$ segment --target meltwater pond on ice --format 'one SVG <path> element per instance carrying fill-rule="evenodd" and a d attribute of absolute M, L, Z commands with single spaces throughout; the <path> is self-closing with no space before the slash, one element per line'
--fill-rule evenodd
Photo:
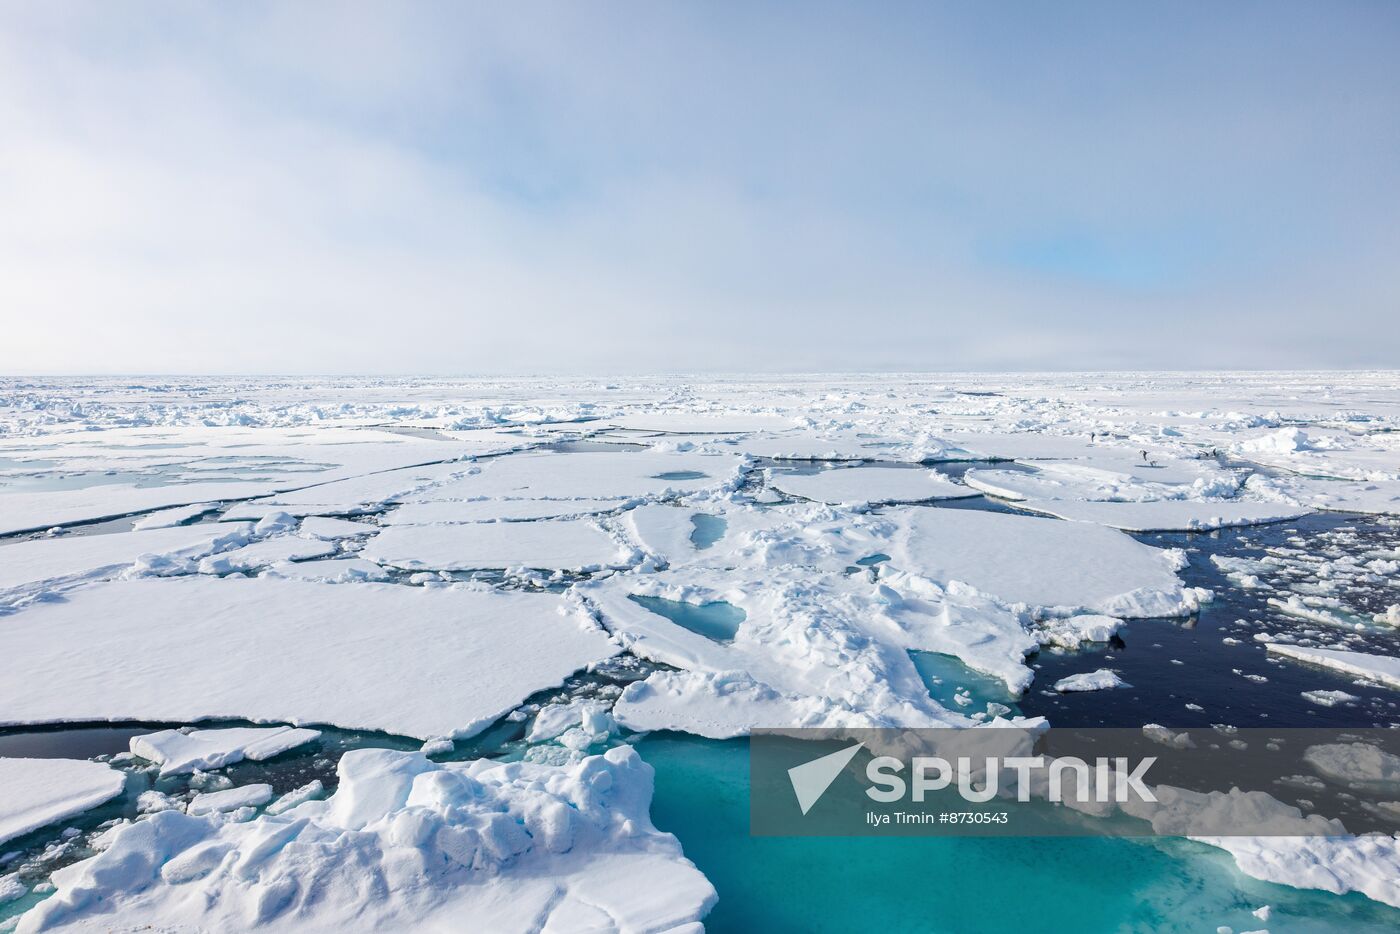
<path fill-rule="evenodd" d="M 853 837 L 754 837 L 749 834 L 748 753 L 746 740 L 716 741 L 670 733 L 654 733 L 637 743 L 638 752 L 656 769 L 652 817 L 657 828 L 678 835 L 687 856 L 715 884 L 720 901 L 704 921 L 708 932 L 769 931 L 842 932 L 872 930 L 938 932 L 1112 931 L 1197 932 L 1228 926 L 1237 932 L 1261 928 L 1253 910 L 1272 905 L 1274 930 L 1294 932 L 1392 932 L 1400 922 L 1400 912 L 1357 895 L 1337 896 L 1260 882 L 1238 873 L 1227 853 L 1183 839 L 1064 837 L 989 838 Z"/>
<path fill-rule="evenodd" d="M 964 708 L 963 713 L 975 713 L 985 709 L 991 704 L 1000 704 L 1007 708 L 1005 715 L 1018 716 L 1017 696 L 1008 690 L 1003 680 L 971 669 L 955 657 L 935 652 L 911 650 L 908 654 L 933 699 L 946 708 L 952 710 Z"/>
<path fill-rule="evenodd" d="M 650 611 L 666 618 L 686 629 L 718 642 L 731 642 L 747 615 L 743 610 L 724 601 L 711 601 L 700 605 L 651 596 L 629 595 L 629 599 L 641 605 Z"/>
<path fill-rule="evenodd" d="M 693 530 L 688 538 L 698 551 L 710 548 L 724 536 L 727 530 L 727 520 L 722 517 L 701 513 L 696 513 L 691 518 Z"/>

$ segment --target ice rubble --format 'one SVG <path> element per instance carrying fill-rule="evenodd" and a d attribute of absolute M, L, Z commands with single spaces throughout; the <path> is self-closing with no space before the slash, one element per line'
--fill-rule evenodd
<path fill-rule="evenodd" d="M 197 569 L 200 574 L 220 575 L 248 571 L 279 563 L 329 556 L 337 551 L 336 545 L 325 541 L 286 536 L 279 536 L 248 544 L 238 548 L 205 557 L 199 562 Z"/>
<path fill-rule="evenodd" d="M 1204 842 L 1229 852 L 1242 872 L 1254 878 L 1298 888 L 1317 889 L 1338 894 L 1358 892 L 1376 901 L 1400 908 L 1400 835 L 1367 834 L 1356 836 L 1338 836 L 1256 837 L 1246 836 L 1199 838 Z"/>
<path fill-rule="evenodd" d="M 301 728 L 270 727 L 266 728 L 235 728 L 183 731 L 173 729 L 132 737 L 128 745 L 132 754 L 159 764 L 162 776 L 199 770 L 206 771 L 223 767 L 247 759 L 259 762 L 320 738 L 319 731 Z"/>
<path fill-rule="evenodd" d="M 159 920 L 159 924 L 226 930 L 265 926 L 281 931 L 417 929 L 674 931 L 703 917 L 717 897 L 713 887 L 683 855 L 676 839 L 655 829 L 648 816 L 653 772 L 628 745 L 568 766 L 476 761 L 438 765 L 419 753 L 361 749 L 344 754 L 338 765 L 339 785 L 333 796 L 245 822 L 167 811 L 110 830 L 100 855 L 53 873 L 57 893 L 21 918 L 20 932 L 124 926 Z"/>
<path fill-rule="evenodd" d="M 484 591 L 457 586 L 426 588 L 371 583 L 321 584 L 284 579 L 202 578 L 115 581 L 74 591 L 65 602 L 36 604 L 0 625 L 0 719 L 6 724 L 125 719 L 183 722 L 222 718 L 373 729 L 420 738 L 472 735 L 540 689 L 557 684 L 574 671 L 617 653 L 617 648 L 592 621 L 553 594 Z M 121 689 L 113 690 L 112 660 L 122 660 Z"/>
<path fill-rule="evenodd" d="M 975 496 L 978 492 L 956 483 L 932 470 L 902 469 L 870 467 L 848 467 L 820 471 L 813 474 L 781 474 L 773 477 L 770 485 L 784 493 L 821 503 L 856 505 L 891 503 L 910 503 Z"/>
<path fill-rule="evenodd" d="M 102 763 L 67 759 L 0 758 L 0 842 L 14 838 L 100 805 L 120 794 L 125 786 L 125 775 Z"/>
<path fill-rule="evenodd" d="M 333 541 L 365 535 L 376 532 L 378 527 L 366 523 L 334 518 L 313 516 L 304 519 L 299 525 L 299 534 L 305 537 Z"/>

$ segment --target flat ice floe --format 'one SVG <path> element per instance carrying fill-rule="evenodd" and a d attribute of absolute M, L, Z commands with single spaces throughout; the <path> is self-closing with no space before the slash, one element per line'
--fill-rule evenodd
<path fill-rule="evenodd" d="M 484 760 L 438 765 L 419 753 L 356 749 L 341 757 L 335 795 L 241 823 L 168 811 L 110 830 L 100 855 L 53 873 L 56 893 L 22 918 L 20 932 L 141 926 L 158 919 L 161 925 L 216 930 L 264 927 L 281 931 L 375 930 L 598 931 L 677 931 L 702 918 L 717 898 L 713 887 L 683 855 L 675 837 L 655 830 L 649 817 L 653 770 L 625 745 L 567 766 Z"/>
<path fill-rule="evenodd" d="M 132 737 L 129 746 L 131 753 L 160 765 L 162 776 L 194 771 L 217 769 L 247 759 L 258 761 L 267 759 L 317 739 L 321 734 L 315 730 L 286 727 L 234 728 L 184 731 L 168 730 Z"/>
<path fill-rule="evenodd" d="M 585 499 L 651 497 L 672 493 L 687 493 L 730 486 L 737 481 L 742 458 L 732 455 L 648 451 L 571 453 L 529 452 L 482 460 L 459 478 L 437 484 L 400 498 L 404 503 L 501 498 Z"/>
<path fill-rule="evenodd" d="M 1054 690 L 1061 692 L 1078 692 L 1095 691 L 1129 686 L 1113 671 L 1109 669 L 1099 669 L 1093 672 L 1080 673 L 1060 679 L 1054 685 Z"/>
<path fill-rule="evenodd" d="M 1119 531 L 1091 524 L 966 510 L 908 507 L 900 512 L 901 527 L 887 545 L 892 565 L 941 581 L 960 581 L 1007 602 L 1034 608 L 1076 609 L 1118 617 L 1185 616 L 1198 606 L 1200 595 L 1183 586 L 1174 573 L 1178 560 L 1167 552 L 1140 543 Z"/>
<path fill-rule="evenodd" d="M 1271 642 L 1266 645 L 1267 652 L 1339 671 L 1395 688 L 1400 690 L 1400 658 L 1375 655 L 1365 653 L 1332 649 L 1312 648 L 1282 643 Z"/>
<path fill-rule="evenodd" d="M 64 602 L 36 604 L 6 619 L 0 629 L 0 721 L 9 724 L 112 720 L 184 722 L 223 718 L 378 730 L 421 738 L 472 735 L 540 689 L 556 685 L 574 671 L 614 655 L 618 649 L 592 621 L 553 594 L 484 591 L 463 586 L 417 587 L 370 583 L 320 584 L 283 579 L 201 578 L 115 581 L 75 590 Z"/>
<path fill-rule="evenodd" d="M 594 523 L 586 520 L 547 520 L 535 522 L 480 523 L 433 525 L 391 526 L 369 541 L 362 553 L 364 557 L 380 564 L 409 569 L 456 570 L 523 568 L 554 570 L 580 570 L 627 565 L 632 552 Z"/>
<path fill-rule="evenodd" d="M 132 565 L 143 556 L 173 560 L 193 559 L 246 542 L 252 527 L 245 523 L 229 523 L 163 528 L 147 531 L 36 539 L 0 544 L 0 605 L 16 595 L 16 591 L 31 592 L 38 584 L 53 588 L 57 584 L 111 575 Z"/>
<path fill-rule="evenodd" d="M 409 503 L 398 507 L 386 515 L 384 521 L 385 525 L 412 525 L 506 521 L 522 521 L 583 516 L 612 511 L 626 504 L 628 500 L 616 498 L 607 499 L 589 498 L 567 499 L 510 499 L 484 498 L 479 500 L 419 502 Z"/>
<path fill-rule="evenodd" d="M 1186 531 L 1200 531 L 1231 527 L 1265 524 L 1295 519 L 1312 512 L 1309 508 L 1282 504 L 1235 501 L 1204 502 L 1188 500 L 1166 500 L 1135 502 L 1113 502 L 1074 500 L 1047 500 L 1025 499 L 1017 504 L 1021 507 L 1067 520 L 1091 522 L 1129 532 Z"/>
<path fill-rule="evenodd" d="M 0 843 L 103 804 L 121 793 L 125 784 L 125 775 L 102 763 L 66 759 L 0 758 Z"/>
<path fill-rule="evenodd" d="M 854 505 L 921 502 L 939 499 L 962 498 L 978 495 L 976 491 L 954 482 L 932 470 L 871 467 L 850 467 L 825 470 L 812 474 L 782 474 L 774 476 L 770 485 L 787 494 L 822 503 Z"/>

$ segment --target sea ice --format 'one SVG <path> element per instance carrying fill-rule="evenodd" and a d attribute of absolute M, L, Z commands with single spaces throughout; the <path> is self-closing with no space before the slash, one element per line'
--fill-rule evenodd
<path fill-rule="evenodd" d="M 163 510 L 148 514 L 136 520 L 132 526 L 132 531 L 140 531 L 177 526 L 211 511 L 216 508 L 216 504 L 204 503 L 184 506 Z"/>
<path fill-rule="evenodd" d="M 568 453 L 528 452 L 481 460 L 470 473 L 402 497 L 403 502 L 474 500 L 484 497 L 494 498 L 599 499 L 649 497 L 727 487 L 737 481 L 742 459 L 736 456 L 640 451 Z"/>
<path fill-rule="evenodd" d="M 381 564 L 409 569 L 454 570 L 525 568 L 553 570 L 578 570 L 625 566 L 631 559 L 631 552 L 596 524 L 587 520 L 551 520 L 534 522 L 487 523 L 391 526 L 369 541 L 362 556 Z"/>
<path fill-rule="evenodd" d="M 162 776 L 199 770 L 206 771 L 224 767 L 246 759 L 261 761 L 317 739 L 321 734 L 315 730 L 286 727 L 238 728 L 199 730 L 187 732 L 172 729 L 133 737 L 129 743 L 131 753 L 160 765 Z"/>
<path fill-rule="evenodd" d="M 901 526 L 886 547 L 892 564 L 941 581 L 961 581 L 1009 603 L 1035 608 L 1079 609 L 1122 618 L 1187 615 L 1198 607 L 1200 595 L 1184 587 L 1174 574 L 1175 562 L 1168 553 L 1140 543 L 1119 531 L 1089 524 L 968 510 L 907 507 L 901 512 Z"/>
<path fill-rule="evenodd" d="M 1099 669 L 1093 672 L 1080 673 L 1063 678 L 1054 684 L 1054 690 L 1061 692 L 1081 692 L 1094 691 L 1122 687 L 1131 687 L 1113 671 L 1109 669 Z"/>
<path fill-rule="evenodd" d="M 257 807 L 267 803 L 272 799 L 272 789 L 270 785 L 261 783 L 247 785 L 196 795 L 189 803 L 185 812 L 193 817 L 235 811 L 247 807 Z"/>
<path fill-rule="evenodd" d="M 0 603 L 24 593 L 111 575 L 131 566 L 141 557 L 149 556 L 176 561 L 196 558 L 246 541 L 250 530 L 246 523 L 181 526 L 143 531 L 29 540 L 0 544 Z"/>
<path fill-rule="evenodd" d="M 1108 502 L 1077 500 L 1049 500 L 1025 499 L 1018 503 L 1020 507 L 1068 520 L 1091 522 L 1130 532 L 1197 531 L 1272 523 L 1295 519 L 1310 512 L 1309 508 L 1277 504 L 1237 501 L 1218 501 L 1166 500 L 1135 502 Z"/>
<path fill-rule="evenodd" d="M 590 618 L 553 594 L 486 591 L 461 587 L 419 588 L 377 583 L 323 584 L 286 580 L 200 577 L 112 582 L 75 590 L 64 602 L 35 604 L 9 617 L 0 628 L 0 721 L 9 724 L 131 719 L 182 722 L 222 718 L 380 730 L 419 738 L 473 735 L 538 690 L 558 684 L 572 672 L 616 654 L 617 648 Z"/>
<path fill-rule="evenodd" d="M 378 531 L 378 527 L 370 524 L 329 517 L 312 516 L 301 520 L 299 534 L 305 537 L 332 541 L 370 534 Z"/>
<path fill-rule="evenodd" d="M 67 759 L 0 758 L 0 843 L 100 805 L 121 793 L 125 785 L 125 774 L 101 763 Z"/>
<path fill-rule="evenodd" d="M 654 829 L 649 817 L 653 772 L 629 745 L 565 766 L 485 760 L 438 764 L 413 751 L 357 750 L 346 753 L 338 764 L 339 783 L 334 795 L 240 823 L 168 810 L 112 829 L 100 854 L 54 873 L 55 894 L 21 918 L 20 933 L 149 924 L 217 930 L 263 927 L 280 931 L 387 930 L 583 931 L 675 931 L 702 918 L 717 899 L 713 887 L 683 855 L 677 839 Z M 216 794 L 249 796 L 243 787 Z"/>
<path fill-rule="evenodd" d="M 506 499 L 491 498 L 478 500 L 418 502 L 403 504 L 388 514 L 383 521 L 388 525 L 413 525 L 447 523 L 468 523 L 498 521 L 513 521 L 577 517 L 612 511 L 626 504 L 628 500 L 617 498 L 606 499 L 590 498 L 564 499 Z"/>
<path fill-rule="evenodd" d="M 284 562 L 323 557 L 333 554 L 337 551 L 337 546 L 331 542 L 288 536 L 279 536 L 252 543 L 236 549 L 209 556 L 199 561 L 198 573 L 210 575 L 220 575 L 251 570 Z"/>
<path fill-rule="evenodd" d="M 854 505 L 924 502 L 939 499 L 964 498 L 978 495 L 976 491 L 954 482 L 932 470 L 871 467 L 846 467 L 824 470 L 811 474 L 776 474 L 770 482 L 773 487 L 787 494 L 823 503 Z"/>
<path fill-rule="evenodd" d="M 1400 658 L 1332 649 L 1311 648 L 1269 641 L 1266 645 L 1267 652 L 1340 671 L 1394 688 L 1400 689 Z"/>

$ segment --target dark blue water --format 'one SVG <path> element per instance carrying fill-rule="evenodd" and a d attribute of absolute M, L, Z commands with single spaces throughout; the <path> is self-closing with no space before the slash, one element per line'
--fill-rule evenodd
<path fill-rule="evenodd" d="M 1150 545 L 1187 548 L 1192 564 L 1179 575 L 1189 584 L 1214 590 L 1216 599 L 1191 618 L 1132 620 L 1120 632 L 1121 645 L 1106 645 L 1075 653 L 1043 652 L 1033 660 L 1037 679 L 1019 706 L 1027 716 L 1044 715 L 1055 725 L 1136 727 L 1152 721 L 1173 727 L 1199 727 L 1222 723 L 1240 727 L 1383 727 L 1400 725 L 1400 693 L 1382 687 L 1359 685 L 1352 676 L 1269 656 L 1255 633 L 1319 631 L 1327 642 L 1350 632 L 1289 618 L 1267 604 L 1268 591 L 1239 589 L 1209 559 L 1211 554 L 1258 557 L 1300 533 L 1310 540 L 1340 528 L 1356 528 L 1358 536 L 1387 542 L 1391 531 L 1385 524 L 1327 513 L 1285 524 L 1199 534 L 1174 533 L 1135 536 Z M 1101 692 L 1057 695 L 1048 687 L 1064 676 L 1104 667 L 1114 669 L 1133 687 Z M 1352 636 L 1360 649 L 1400 656 L 1400 639 L 1392 628 L 1377 627 L 1363 636 Z M 1354 705 L 1323 707 L 1303 699 L 1302 692 L 1321 689 L 1345 691 L 1362 699 Z M 1384 601 L 1384 590 L 1384 586 L 1371 605 Z M 1360 594 L 1348 598 L 1366 604 Z"/>

